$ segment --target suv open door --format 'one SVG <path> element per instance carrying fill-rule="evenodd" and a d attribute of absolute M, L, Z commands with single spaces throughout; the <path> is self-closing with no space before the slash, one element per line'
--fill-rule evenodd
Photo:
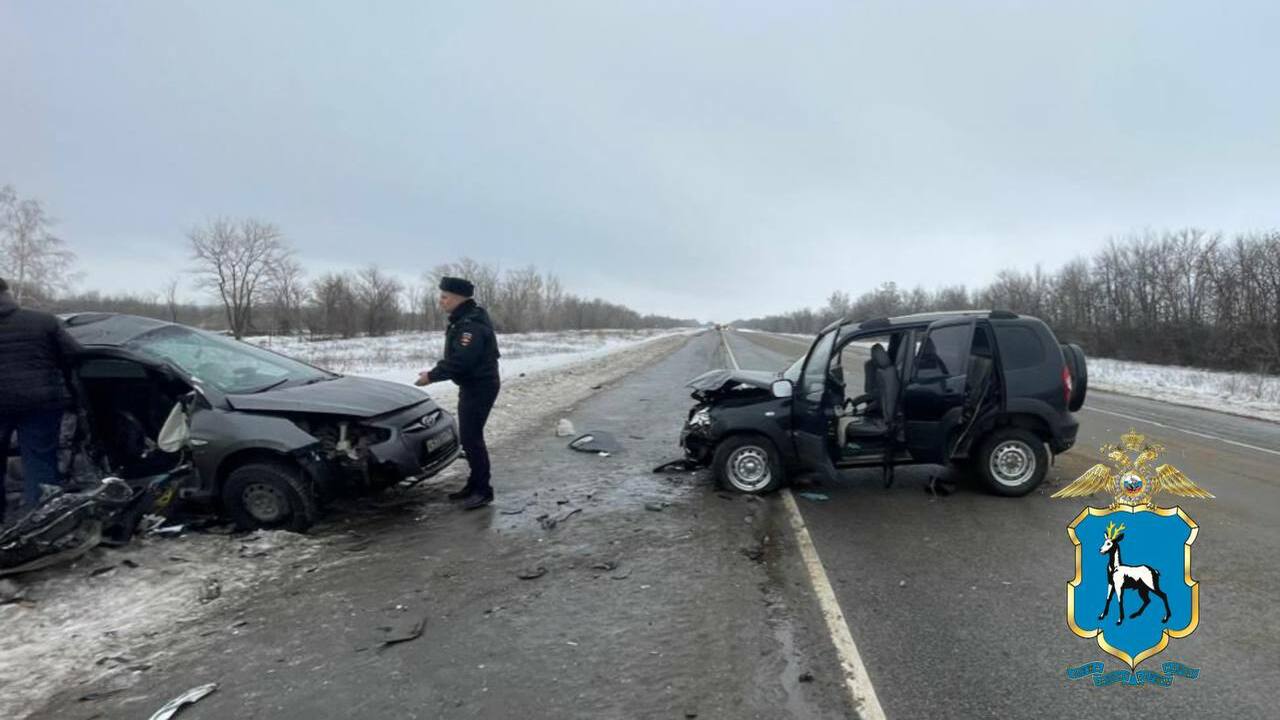
<path fill-rule="evenodd" d="M 814 342 L 803 366 L 792 400 L 792 425 L 798 463 L 801 469 L 817 473 L 825 479 L 834 480 L 837 476 L 834 460 L 837 451 L 829 437 L 834 420 L 835 403 L 839 401 L 833 399 L 833 384 L 828 376 L 832 352 L 839 332 L 838 324 L 827 328 Z"/>
<path fill-rule="evenodd" d="M 903 406 L 906 419 L 905 426 L 906 444 L 914 459 L 921 462 L 944 463 L 949 434 L 961 424 L 965 400 L 966 378 L 970 352 L 977 320 L 969 316 L 936 321 L 930 325 L 922 339 L 915 357 L 910 378 L 904 391 Z"/>

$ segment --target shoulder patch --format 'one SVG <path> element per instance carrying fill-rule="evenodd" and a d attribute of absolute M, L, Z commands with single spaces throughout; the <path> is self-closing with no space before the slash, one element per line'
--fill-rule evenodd
<path fill-rule="evenodd" d="M 473 340 L 473 336 L 471 332 L 463 332 L 460 337 L 459 343 L 464 347 L 469 346 Z"/>

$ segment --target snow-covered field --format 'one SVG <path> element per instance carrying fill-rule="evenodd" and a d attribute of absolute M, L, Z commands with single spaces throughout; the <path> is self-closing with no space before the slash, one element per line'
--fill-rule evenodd
<path fill-rule="evenodd" d="M 1280 376 L 1218 371 L 1098 358 L 1088 358 L 1089 387 L 1177 404 L 1193 406 L 1235 414 L 1280 421 Z"/>

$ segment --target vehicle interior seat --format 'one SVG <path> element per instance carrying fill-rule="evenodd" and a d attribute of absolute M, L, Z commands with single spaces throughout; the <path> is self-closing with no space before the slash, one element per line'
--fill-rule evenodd
<path fill-rule="evenodd" d="M 900 384 L 897 369 L 892 359 L 883 346 L 878 343 L 871 348 L 871 360 L 876 378 L 877 391 L 876 396 L 877 412 L 853 417 L 843 430 L 844 442 L 855 442 L 859 439 L 886 435 L 890 430 L 890 424 L 896 413 Z"/>

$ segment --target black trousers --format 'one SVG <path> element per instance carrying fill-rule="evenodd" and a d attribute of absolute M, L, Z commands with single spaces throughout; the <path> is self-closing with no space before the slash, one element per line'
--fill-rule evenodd
<path fill-rule="evenodd" d="M 458 420 L 461 446 L 466 454 L 470 467 L 470 473 L 466 488 L 474 495 L 492 496 L 490 461 L 484 437 L 484 428 L 500 389 L 499 382 L 463 385 L 459 387 L 458 410 Z"/>

